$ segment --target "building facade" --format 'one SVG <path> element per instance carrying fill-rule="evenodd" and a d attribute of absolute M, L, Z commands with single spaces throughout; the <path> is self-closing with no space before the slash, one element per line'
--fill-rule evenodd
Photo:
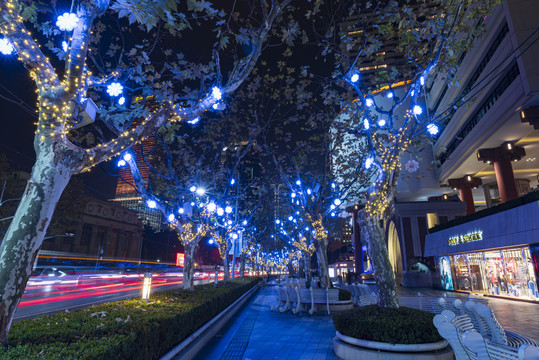
<path fill-rule="evenodd" d="M 74 253 L 98 258 L 139 259 L 141 254 L 142 238 L 142 224 L 137 212 L 114 203 L 91 198 L 87 198 L 86 205 L 80 216 L 80 220 L 73 234 L 51 237 L 43 241 L 42 250 L 47 250 L 65 253 Z"/>

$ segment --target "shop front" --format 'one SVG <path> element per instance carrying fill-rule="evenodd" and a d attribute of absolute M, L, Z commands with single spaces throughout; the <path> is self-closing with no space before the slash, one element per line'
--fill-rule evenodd
<path fill-rule="evenodd" d="M 530 247 L 519 247 L 515 248 L 449 255 L 437 257 L 437 270 L 440 274 L 441 284 L 442 289 L 482 293 L 499 296 L 521 298 L 531 300 L 539 300 L 539 294 L 537 288 L 537 277 L 534 270 Z"/>
<path fill-rule="evenodd" d="M 439 285 L 442 289 L 486 294 L 505 297 L 539 301 L 539 295 L 537 284 L 539 277 L 538 265 L 539 255 L 539 244 L 535 243 L 539 237 L 539 226 L 532 220 L 539 217 L 539 204 L 535 202 L 523 206 L 464 223 L 428 234 L 426 238 L 425 256 L 434 256 L 440 280 Z"/>

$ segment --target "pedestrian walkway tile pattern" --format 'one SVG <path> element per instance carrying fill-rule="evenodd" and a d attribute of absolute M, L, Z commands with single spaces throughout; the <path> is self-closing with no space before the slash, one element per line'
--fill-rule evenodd
<path fill-rule="evenodd" d="M 261 289 L 254 299 L 243 310 L 245 316 L 238 318 L 240 325 L 232 327 L 227 331 L 235 333 L 231 339 L 226 333 L 222 337 L 222 342 L 229 344 L 212 344 L 223 353 L 220 355 L 213 352 L 203 358 L 234 360 L 264 360 L 268 359 L 307 360 L 337 359 L 333 352 L 333 339 L 335 332 L 331 317 L 321 313 L 310 316 L 307 312 L 300 315 L 294 315 L 290 312 L 281 313 L 277 311 L 270 311 L 270 306 L 276 302 L 275 290 L 272 286 Z"/>

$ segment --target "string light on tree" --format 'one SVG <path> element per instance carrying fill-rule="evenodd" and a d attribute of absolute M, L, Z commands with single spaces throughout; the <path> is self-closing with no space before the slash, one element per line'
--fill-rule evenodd
<path fill-rule="evenodd" d="M 202 188 L 197 188 L 196 190 L 196 194 L 200 196 L 204 195 L 205 194 L 205 190 Z"/>
<path fill-rule="evenodd" d="M 217 100 L 221 100 L 222 96 L 222 92 L 220 88 L 216 87 L 213 87 L 212 90 L 212 96 Z"/>
<path fill-rule="evenodd" d="M 378 122 L 378 126 L 380 127 L 384 127 L 386 124 L 386 120 L 384 119 L 380 119 Z"/>
<path fill-rule="evenodd" d="M 197 187 L 193 185 L 192 185 L 189 190 L 192 192 L 195 192 L 197 189 Z"/>
<path fill-rule="evenodd" d="M 365 105 L 368 107 L 372 107 L 374 104 L 374 102 L 372 98 L 367 98 L 365 101 Z"/>
<path fill-rule="evenodd" d="M 232 213 L 232 209 L 233 210 L 231 206 L 226 206 L 225 208 L 225 212 L 228 214 Z"/>
<path fill-rule="evenodd" d="M 373 157 L 368 157 L 365 161 L 365 168 L 368 169 L 370 168 L 374 161 Z"/>
<path fill-rule="evenodd" d="M 427 125 L 427 131 L 432 135 L 437 135 L 439 131 L 439 129 L 437 125 L 431 123 Z"/>
<path fill-rule="evenodd" d="M 68 41 L 62 41 L 62 45 L 61 43 L 63 51 L 66 52 L 68 51 L 69 46 L 67 42 Z"/>
<path fill-rule="evenodd" d="M 7 38 L 4 38 L 0 39 L 0 52 L 4 55 L 10 55 L 15 51 L 14 48 Z"/>
<path fill-rule="evenodd" d="M 173 214 L 169 214 L 168 216 L 168 220 L 169 222 L 173 222 L 175 219 L 175 215 Z"/>
<path fill-rule="evenodd" d="M 230 184 L 233 185 L 235 184 L 235 180 L 233 177 L 230 181 Z"/>
<path fill-rule="evenodd" d="M 218 207 L 217 211 L 217 215 L 219 216 L 223 216 L 224 214 L 224 210 L 220 207 Z"/>
<path fill-rule="evenodd" d="M 123 90 L 123 86 L 119 83 L 117 82 L 113 82 L 107 86 L 107 92 L 111 97 L 115 97 L 121 94 Z"/>
<path fill-rule="evenodd" d="M 193 119 L 186 122 L 188 123 L 192 125 L 193 125 L 197 124 L 200 120 L 200 117 L 197 117 Z"/>
<path fill-rule="evenodd" d="M 56 23 L 56 25 L 60 30 L 65 31 L 71 31 L 77 26 L 79 19 L 77 15 L 73 13 L 68 13 L 66 12 L 58 17 Z"/>
<path fill-rule="evenodd" d="M 119 98 L 118 103 L 120 105 L 124 105 L 125 103 L 125 97 L 123 96 Z"/>
<path fill-rule="evenodd" d="M 365 130 L 368 130 L 370 128 L 370 124 L 368 119 L 366 117 L 363 121 L 363 123 Z"/>

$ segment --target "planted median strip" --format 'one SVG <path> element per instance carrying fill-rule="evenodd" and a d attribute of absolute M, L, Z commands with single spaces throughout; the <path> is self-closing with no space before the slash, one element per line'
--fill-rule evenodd
<path fill-rule="evenodd" d="M 139 298 L 108 303 L 67 313 L 58 313 L 21 321 L 14 323 L 9 335 L 9 346 L 0 349 L 0 359 L 34 359 L 41 358 L 50 360 L 81 359 L 156 359 L 186 338 L 240 297 L 258 283 L 258 279 L 232 280 L 227 284 L 197 286 L 194 292 L 179 290 L 165 291 L 153 294 L 148 303 L 142 303 Z"/>

